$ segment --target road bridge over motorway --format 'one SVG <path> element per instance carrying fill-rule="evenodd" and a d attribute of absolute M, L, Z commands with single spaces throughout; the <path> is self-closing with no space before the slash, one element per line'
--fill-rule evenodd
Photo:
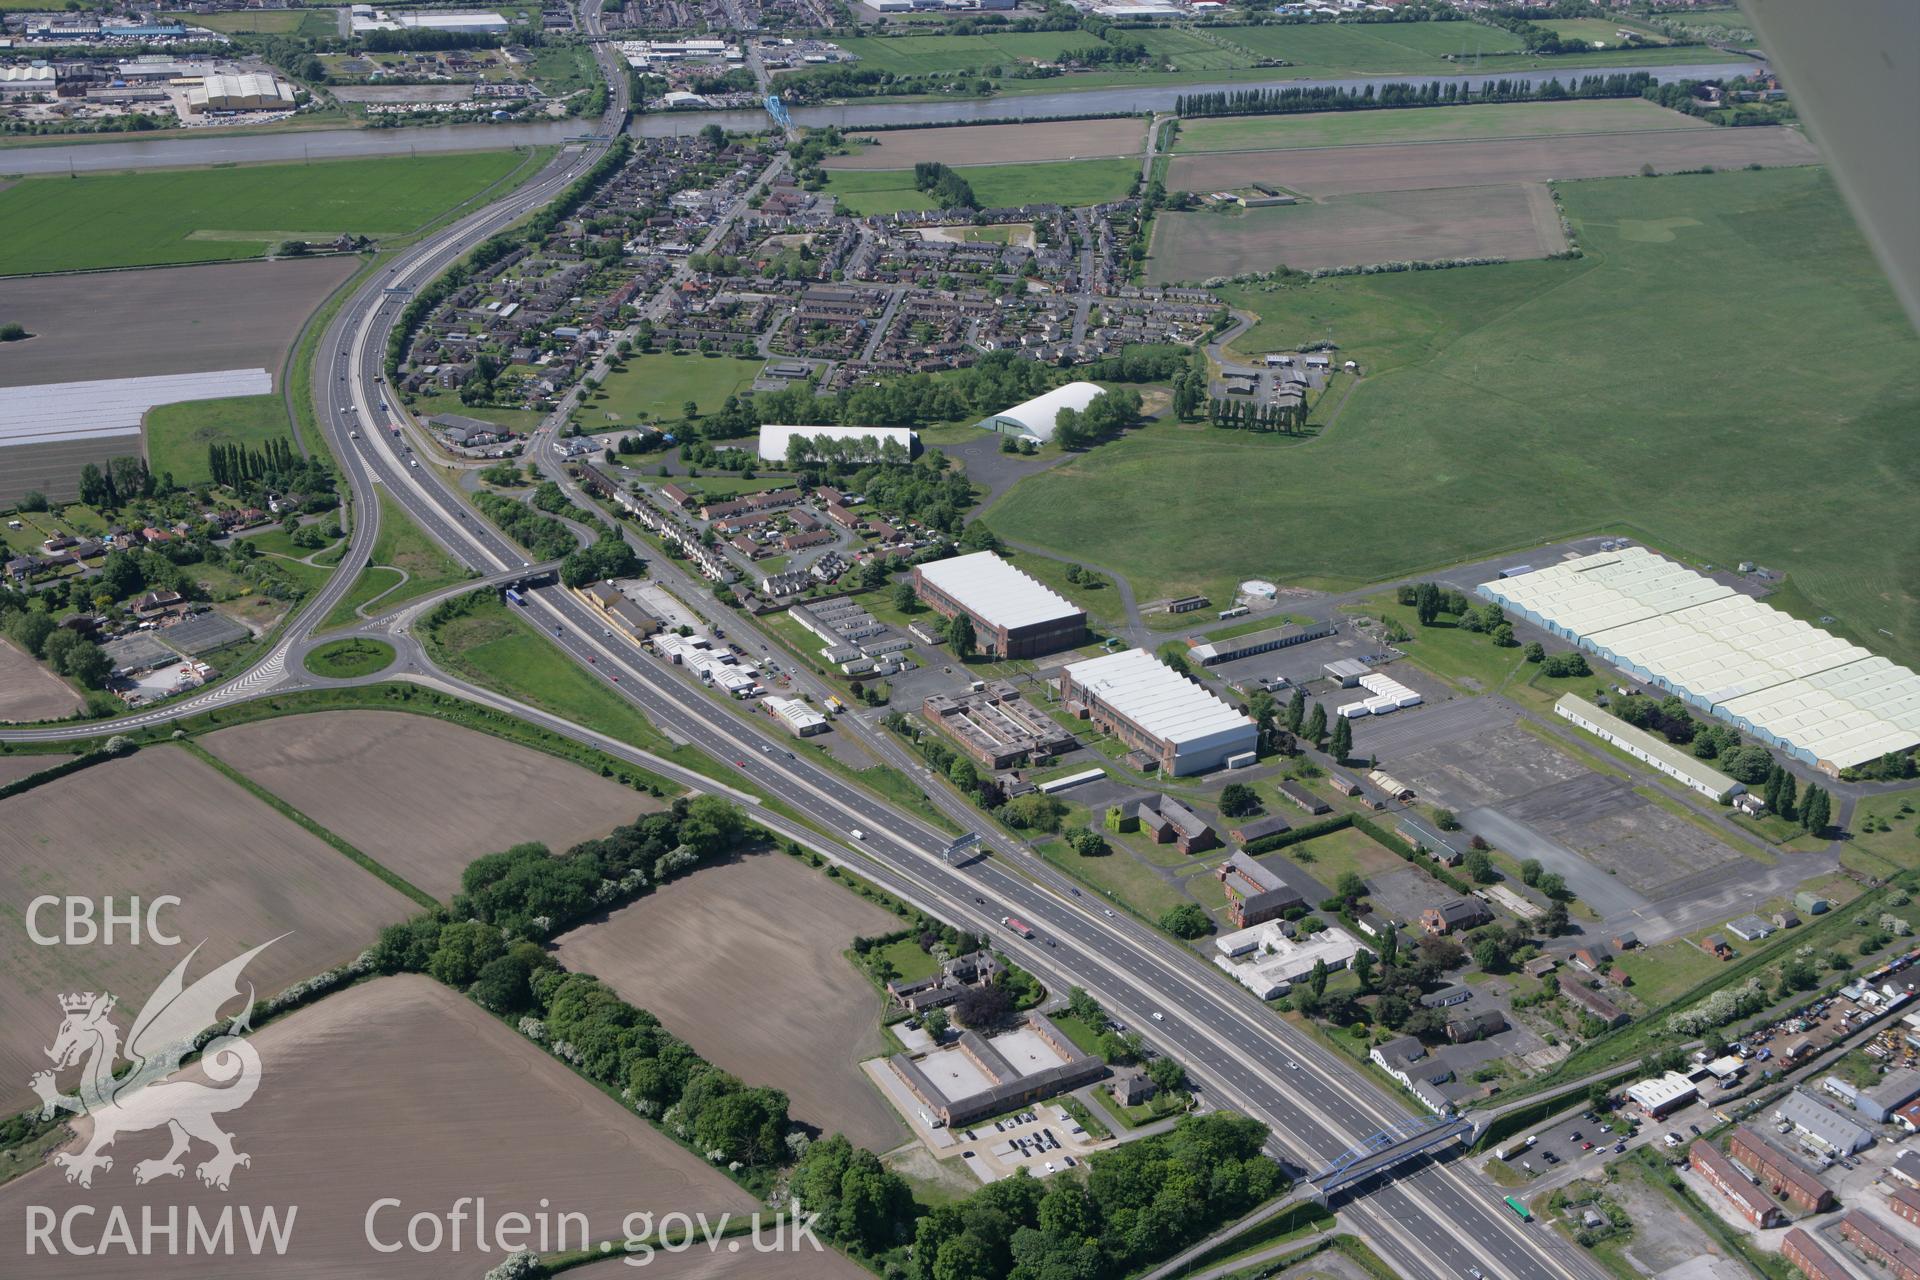
<path fill-rule="evenodd" d="M 1447 1145 L 1471 1137 L 1474 1127 L 1471 1121 L 1458 1116 L 1423 1116 L 1408 1119 L 1360 1141 L 1308 1178 L 1318 1198 L 1326 1203 L 1343 1190 L 1353 1188 L 1417 1158 L 1443 1150 Z"/>

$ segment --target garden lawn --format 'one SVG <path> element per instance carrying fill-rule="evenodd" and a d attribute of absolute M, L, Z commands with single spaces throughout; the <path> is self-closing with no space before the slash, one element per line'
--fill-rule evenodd
<path fill-rule="evenodd" d="M 1140 169 L 1138 160 L 1119 158 L 1013 165 L 967 166 L 955 170 L 970 184 L 981 208 L 1009 207 L 1042 201 L 1072 206 L 1097 204 L 1121 199 L 1131 191 Z M 894 170 L 829 170 L 826 191 L 837 197 L 845 210 L 862 216 L 934 208 L 932 197 L 915 189 L 913 169 Z"/>
<path fill-rule="evenodd" d="M 1906 518 L 1920 475 L 1909 429 L 1920 409 L 1920 344 L 1823 170 L 1799 168 L 1560 184 L 1586 259 L 1331 279 L 1271 291 L 1235 286 L 1222 295 L 1262 320 L 1235 344 L 1248 354 L 1330 338 L 1365 371 L 1331 425 L 1305 443 L 1158 422 L 1021 482 L 986 514 L 996 533 L 1068 558 L 1092 558 L 1127 575 L 1142 599 L 1200 593 L 1224 600 L 1245 577 L 1343 589 L 1608 526 L 1721 565 L 1749 559 L 1789 573 L 1798 598 L 1908 663 L 1920 658 L 1920 525 Z M 1700 308 L 1720 305 L 1730 280 L 1768 279 L 1766 305 L 1738 306 L 1727 323 L 1701 324 Z M 1817 334 L 1821 359 L 1795 363 L 1792 378 L 1759 377 L 1753 353 L 1801 350 Z M 1732 458 L 1764 459 L 1765 465 L 1729 467 Z"/>
<path fill-rule="evenodd" d="M 286 239 L 331 239 L 344 232 L 380 237 L 407 234 L 513 172 L 525 159 L 524 152 L 498 151 L 436 155 L 21 179 L 0 191 L 0 275 L 260 257 Z"/>
<path fill-rule="evenodd" d="M 151 471 L 158 477 L 170 473 L 175 484 L 184 488 L 212 482 L 207 450 L 210 444 L 237 444 L 253 450 L 274 439 L 291 439 L 286 404 L 280 395 L 269 394 L 160 405 L 149 411 L 143 423 Z"/>

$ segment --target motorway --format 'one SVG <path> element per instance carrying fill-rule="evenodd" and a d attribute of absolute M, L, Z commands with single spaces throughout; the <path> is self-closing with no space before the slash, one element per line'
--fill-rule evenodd
<path fill-rule="evenodd" d="M 434 670 L 409 628 L 425 600 L 357 630 L 393 641 L 402 653 L 398 668 L 368 679 L 407 678 L 509 711 L 687 785 L 740 798 L 770 831 L 855 865 L 862 874 L 956 926 L 987 934 L 1056 991 L 1083 985 L 1116 1017 L 1186 1064 L 1210 1104 L 1251 1114 L 1273 1129 L 1272 1152 L 1299 1174 L 1406 1116 L 1399 1102 L 1348 1061 L 1291 1027 L 1188 950 L 1082 896 L 1073 883 L 1009 841 L 936 783 L 927 788 L 937 804 L 1002 853 L 956 868 L 940 856 L 950 839 L 809 759 L 797 757 L 763 720 L 743 716 L 654 657 L 606 635 L 598 617 L 563 588 L 526 592 L 528 619 L 579 664 L 606 677 L 609 694 L 626 698 L 663 732 L 734 770 L 753 795 Z M 555 196 L 608 145 L 602 140 L 563 154 L 524 188 L 411 247 L 345 304 L 322 338 L 326 377 L 315 378 L 320 424 L 351 488 L 357 517 L 341 571 L 300 612 L 265 660 L 240 676 L 194 697 L 110 722 L 6 732 L 6 738 L 45 740 L 105 735 L 272 693 L 338 684 L 305 674 L 300 660 L 315 643 L 314 628 L 346 594 L 379 535 L 378 486 L 448 552 L 483 576 L 532 571 L 523 553 L 475 515 L 436 465 L 413 466 L 412 442 L 426 443 L 383 386 L 386 338 L 410 292 L 422 286 L 474 245 Z M 1406 1277 L 1591 1278 L 1604 1273 L 1547 1227 L 1515 1222 L 1492 1185 L 1464 1167 L 1424 1161 L 1340 1204 L 1343 1220 Z M 878 731 L 842 721 L 912 776 L 918 765 Z M 1012 936 L 997 923 L 1004 914 L 1018 914 L 1039 931 L 1032 941 Z M 550 425 L 536 442 L 535 457 L 555 475 Z M 725 624 L 738 636 L 759 636 L 748 619 L 730 614 Z M 626 76 L 619 72 L 610 122 L 624 112 Z M 805 826 L 771 810 L 761 796 L 808 820 Z M 678 571 L 646 547 L 663 577 Z M 845 848 L 820 840 L 821 831 L 843 834 Z M 596 4 L 584 16 L 590 31 L 599 26 Z M 738 217 L 748 192 L 724 216 Z"/>

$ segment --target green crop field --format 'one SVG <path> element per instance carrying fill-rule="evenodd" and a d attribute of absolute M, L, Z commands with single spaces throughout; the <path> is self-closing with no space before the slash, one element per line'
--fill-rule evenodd
<path fill-rule="evenodd" d="M 1166 27 L 1127 32 L 1129 36 L 1136 38 L 1157 58 L 1170 62 L 1179 71 L 1251 67 L 1256 60 L 1254 55 L 1224 39 L 1207 37 L 1184 28 Z"/>
<path fill-rule="evenodd" d="M 968 166 L 957 170 L 972 188 L 981 207 L 1006 207 L 1039 202 L 1082 206 L 1121 199 L 1129 193 L 1141 170 L 1138 160 L 1121 158 L 1014 165 Z M 852 213 L 866 215 L 935 208 L 932 197 L 915 189 L 912 169 L 900 170 L 830 170 L 826 190 L 840 199 L 842 206 Z"/>
<path fill-rule="evenodd" d="M 1824 171 L 1810 168 L 1568 183 L 1559 187 L 1586 259 L 1326 280 L 1285 289 L 1232 288 L 1222 296 L 1263 321 L 1235 345 L 1252 353 L 1330 337 L 1366 370 L 1329 430 L 1305 442 L 1159 423 L 1019 483 L 987 516 L 999 535 L 1125 572 L 1142 599 L 1201 592 L 1225 599 L 1244 577 L 1345 588 L 1607 525 L 1722 565 L 1750 559 L 1793 575 L 1783 600 L 1799 614 L 1833 614 L 1848 632 L 1909 662 L 1920 656 L 1920 532 L 1907 516 L 1920 475 L 1910 429 L 1920 408 L 1920 345 Z M 1743 300 L 1727 293 L 1729 282 L 1765 279 L 1766 297 Z"/>
<path fill-rule="evenodd" d="M 1054 61 L 1067 51 L 1100 45 L 1098 37 L 1080 31 L 1063 32 L 986 34 L 958 36 L 944 35 L 897 37 L 852 37 L 838 41 L 844 50 L 860 57 L 859 68 L 882 70 L 906 77 L 1009 65 L 1024 61 Z"/>
<path fill-rule="evenodd" d="M 1495 139 L 1646 130 L 1713 128 L 1709 123 L 1639 98 L 1548 103 L 1513 103 L 1293 115 L 1204 118 L 1181 122 L 1175 153 L 1289 149 L 1366 144 Z"/>
<path fill-rule="evenodd" d="M 758 359 L 661 354 L 630 357 L 625 368 L 611 373 L 578 416 L 589 430 L 605 430 L 619 425 L 643 423 L 659 419 L 679 420 L 688 401 L 695 403 L 701 412 L 719 411 L 728 395 L 747 390 L 766 362 Z"/>
<path fill-rule="evenodd" d="M 380 236 L 407 233 L 515 171 L 525 158 L 522 152 L 499 151 L 258 166 L 26 179 L 0 190 L 0 275 L 260 257 L 286 238 L 331 238 L 343 232 Z"/>
<path fill-rule="evenodd" d="M 150 410 L 144 422 L 150 469 L 156 476 L 171 473 L 175 483 L 186 488 L 212 481 L 207 455 L 211 443 L 238 444 L 252 449 L 276 438 L 291 439 L 285 401 L 277 394 L 167 404 Z"/>

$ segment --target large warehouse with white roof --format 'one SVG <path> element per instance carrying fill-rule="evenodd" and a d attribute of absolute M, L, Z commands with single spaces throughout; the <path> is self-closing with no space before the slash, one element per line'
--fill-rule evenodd
<path fill-rule="evenodd" d="M 1059 413 L 1064 409 L 1083 411 L 1105 390 L 1092 382 L 1076 381 L 1055 389 L 981 421 L 977 426 L 1007 435 L 1021 436 L 1045 443 L 1052 439 Z"/>
<path fill-rule="evenodd" d="M 1833 773 L 1920 744 L 1920 675 L 1636 545 L 1616 551 L 1576 557 L 1552 566 L 1479 585 L 1479 594 L 1651 684 L 1826 772 Z"/>
<path fill-rule="evenodd" d="M 1245 754 L 1250 759 L 1257 750 L 1258 730 L 1254 721 L 1141 648 L 1069 664 L 1063 668 L 1058 682 L 1063 701 L 1082 707 L 1093 722 L 1134 748 L 1157 754 L 1161 771 L 1170 776 L 1192 775 L 1218 768 Z"/>
<path fill-rule="evenodd" d="M 1086 612 L 991 552 L 984 551 L 915 566 L 912 580 L 917 597 L 947 618 L 963 612 L 972 619 L 980 648 L 1006 658 L 1030 658 L 1074 647 L 1087 639 Z"/>

